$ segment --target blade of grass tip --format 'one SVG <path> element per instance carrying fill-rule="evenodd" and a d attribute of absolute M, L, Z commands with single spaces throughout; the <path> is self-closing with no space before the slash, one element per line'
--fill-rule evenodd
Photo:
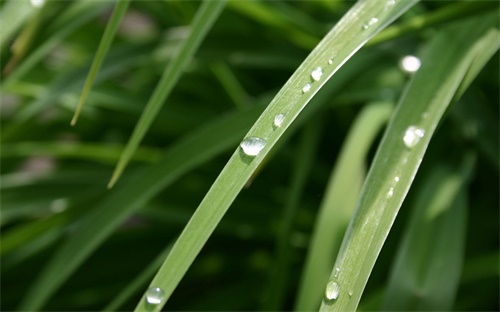
<path fill-rule="evenodd" d="M 182 44 L 177 54 L 170 62 L 167 66 L 160 81 L 156 87 L 145 108 L 120 158 L 109 183 L 107 188 L 112 188 L 124 170 L 130 159 L 137 148 L 166 99 L 180 77 L 182 72 L 191 60 L 195 52 L 213 24 L 222 11 L 226 3 L 226 0 L 215 1 L 205 0 L 201 4 L 191 24 L 191 30 L 189 36 Z"/>
<path fill-rule="evenodd" d="M 391 26 L 381 32 L 366 44 L 370 46 L 378 44 L 418 31 L 428 27 L 438 25 L 452 21 L 479 14 L 482 14 L 498 8 L 498 3 L 491 1 L 467 1 L 465 2 L 456 2 L 441 8 L 435 11 L 424 14 L 425 15 L 416 16 L 400 24 Z"/>
<path fill-rule="evenodd" d="M 103 241 L 120 224 L 132 213 L 148 201 L 161 190 L 176 181 L 179 177 L 216 156 L 235 144 L 253 123 L 264 106 L 260 103 L 247 110 L 234 113 L 203 126 L 171 147 L 160 160 L 145 171 L 141 171 L 126 184 L 122 187 L 112 191 L 97 205 L 92 209 L 69 238 L 56 252 L 34 282 L 21 303 L 19 310 L 26 311 L 39 310 L 63 283 L 78 267 Z"/>
<path fill-rule="evenodd" d="M 371 271 L 400 207 L 417 171 L 433 133 L 454 96 L 474 58 L 484 42 L 486 32 L 495 26 L 497 16 L 493 14 L 453 25 L 438 34 L 431 42 L 427 52 L 422 61 L 422 66 L 413 77 L 394 114 L 381 142 L 364 185 L 360 199 L 345 236 L 331 276 L 320 311 L 355 311 Z"/>
<path fill-rule="evenodd" d="M 326 36 L 311 53 L 279 92 L 248 133 L 246 138 L 242 143 L 245 148 L 254 142 L 261 143 L 256 146 L 259 151 L 249 150 L 247 155 L 241 147 L 236 150 L 212 186 L 173 247 L 171 252 L 150 285 L 154 288 L 161 288 L 165 295 L 163 301 L 153 306 L 149 306 L 146 299 L 148 294 L 144 294 L 137 306 L 135 311 L 160 311 L 229 207 L 252 174 L 286 130 L 306 105 L 332 75 L 370 38 L 399 16 L 417 1 L 410 0 L 394 2 L 364 1 L 357 2 L 342 19 Z M 279 127 L 273 127 L 275 117 L 282 113 L 285 117 Z"/>
<path fill-rule="evenodd" d="M 266 311 L 282 311 L 288 288 L 288 272 L 293 251 L 291 250 L 290 239 L 294 227 L 297 211 L 300 205 L 306 183 L 315 159 L 315 156 L 320 137 L 324 124 L 324 120 L 318 120 L 317 116 L 315 119 L 308 123 L 302 133 L 294 164 L 289 191 L 281 220 L 281 224 L 276 241 L 276 250 L 267 291 L 265 292 L 267 297 L 264 302 L 261 310 Z"/>
<path fill-rule="evenodd" d="M 382 310 L 421 311 L 437 310 L 446 311 L 452 309 L 453 303 L 459 284 L 465 248 L 466 230 L 466 184 L 470 177 L 474 162 L 474 157 L 470 153 L 459 168 L 455 168 L 443 163 L 436 165 L 422 184 L 422 188 L 417 193 L 417 199 L 412 208 L 412 213 L 397 252 L 395 262 L 390 273 L 389 281 Z"/>
<path fill-rule="evenodd" d="M 163 261 L 170 251 L 173 244 L 169 244 L 143 271 L 139 273 L 135 279 L 127 285 L 127 287 L 114 298 L 107 306 L 102 309 L 102 311 L 119 311 L 119 308 L 145 285 L 146 285 L 149 279 L 154 276 L 155 273 L 161 265 Z"/>
<path fill-rule="evenodd" d="M 93 84 L 95 78 L 99 70 L 113 40 L 123 17 L 127 10 L 131 0 L 118 0 L 111 16 L 99 45 L 86 80 L 78 103 L 73 117 L 71 121 L 72 127 L 76 124 L 78 117 Z"/>
<path fill-rule="evenodd" d="M 318 213 L 305 262 L 295 308 L 298 311 L 318 310 L 324 289 L 333 262 L 340 246 L 341 240 L 356 204 L 363 183 L 366 158 L 369 150 L 379 131 L 389 118 L 393 108 L 392 103 L 378 102 L 366 106 L 357 117 L 346 138 L 336 162 L 335 167 L 331 175 Z"/>

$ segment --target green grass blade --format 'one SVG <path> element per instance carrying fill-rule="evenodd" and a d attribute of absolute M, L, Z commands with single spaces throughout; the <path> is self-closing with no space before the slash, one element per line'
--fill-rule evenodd
<path fill-rule="evenodd" d="M 10 40 L 18 29 L 39 9 L 30 4 L 29 1 L 22 1 L 10 0 L 3 6 L 0 12 L 0 19 L 2 23 L 0 41 L 0 49 L 4 50 L 4 45 Z"/>
<path fill-rule="evenodd" d="M 71 123 L 71 125 L 75 125 L 77 121 L 78 117 L 93 84 L 95 78 L 107 53 L 123 17 L 127 10 L 131 0 L 118 0 L 111 17 L 107 25 L 99 46 L 97 50 L 85 83 Z"/>
<path fill-rule="evenodd" d="M 212 64 L 211 69 L 214 74 L 220 82 L 234 103 L 237 108 L 242 109 L 248 106 L 248 95 L 243 87 L 239 82 L 237 78 L 228 66 L 222 62 Z"/>
<path fill-rule="evenodd" d="M 177 241 L 162 267 L 151 283 L 151 287 L 158 287 L 164 290 L 165 296 L 165 301 L 153 307 L 148 306 L 145 294 L 137 306 L 135 311 L 160 311 L 219 222 L 239 192 L 274 145 L 310 100 L 333 74 L 343 64 L 368 40 L 406 10 L 417 1 L 399 1 L 387 7 L 385 2 L 371 1 L 363 1 L 355 4 L 343 18 L 316 47 L 283 87 L 246 136 L 266 139 L 266 144 L 257 156 L 253 158 L 244 154 L 241 150 L 237 149 L 207 194 Z M 317 81 L 312 81 L 311 72 L 319 66 L 323 68 L 323 76 Z M 273 119 L 279 114 L 287 114 L 281 127 L 273 127 Z M 311 83 L 310 89 L 303 93 L 304 85 Z"/>
<path fill-rule="evenodd" d="M 446 311 L 452 309 L 460 278 L 465 249 L 467 197 L 465 188 L 473 167 L 474 157 L 469 154 L 459 171 L 445 164 L 438 164 L 431 172 L 425 181 L 417 196 L 409 222 L 396 255 L 396 259 L 391 272 L 384 303 L 383 310 L 394 310 L 417 311 L 439 310 Z"/>
<path fill-rule="evenodd" d="M 122 173 L 162 106 L 165 100 L 174 87 L 184 69 L 188 65 L 194 54 L 214 22 L 222 11 L 226 2 L 225 0 L 217 1 L 211 1 L 207 0 L 202 3 L 195 16 L 192 22 L 190 35 L 182 44 L 177 55 L 172 59 L 165 70 L 161 79 L 150 98 L 146 107 L 142 114 L 126 147 L 122 154 L 109 183 L 107 188 L 111 188 L 116 182 Z"/>
<path fill-rule="evenodd" d="M 262 110 L 262 105 L 257 105 L 248 110 L 238 112 L 226 118 L 202 127 L 167 151 L 160 161 L 145 172 L 135 177 L 133 182 L 110 192 L 107 197 L 88 214 L 85 220 L 75 232 L 69 240 L 64 243 L 38 277 L 22 303 L 20 310 L 38 310 L 101 242 L 122 222 L 133 212 L 143 205 L 161 190 L 185 173 L 232 146 L 237 142 Z M 215 143 L 210 140 L 215 139 Z"/>
<path fill-rule="evenodd" d="M 334 260 L 340 246 L 341 240 L 356 204 L 361 189 L 365 174 L 365 164 L 368 151 L 378 133 L 390 116 L 393 106 L 389 103 L 380 102 L 369 105 L 360 113 L 349 132 L 341 151 L 327 186 L 323 200 L 318 213 L 308 252 L 295 307 L 296 311 L 314 310 L 319 308 L 324 288 L 331 270 L 331 264 Z"/>
<path fill-rule="evenodd" d="M 496 15 L 488 15 L 456 25 L 452 25 L 433 39 L 422 61 L 422 66 L 413 78 L 401 100 L 381 143 L 371 167 L 355 212 L 343 241 L 331 278 L 341 288 L 337 300 L 323 301 L 320 311 L 355 311 L 371 271 L 394 220 L 418 169 L 434 131 L 456 93 L 474 58 L 485 41 L 487 31 L 495 27 Z M 425 134 L 415 146 L 408 148 L 403 141 L 403 135 L 411 125 L 417 126 L 423 130 Z"/>
<path fill-rule="evenodd" d="M 261 310 L 268 311 L 279 311 L 283 310 L 283 304 L 287 293 L 288 279 L 288 273 L 292 256 L 293 255 L 290 244 L 290 236 L 293 231 L 297 212 L 301 204 L 302 197 L 307 180 L 314 163 L 321 132 L 324 123 L 320 120 L 315 120 L 307 125 L 302 133 L 294 165 L 289 192 L 281 220 L 282 221 L 276 242 L 276 249 L 273 266 L 268 287 L 267 296 Z"/>

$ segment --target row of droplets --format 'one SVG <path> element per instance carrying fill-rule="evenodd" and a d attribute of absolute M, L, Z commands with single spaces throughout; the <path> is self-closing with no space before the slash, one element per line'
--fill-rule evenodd
<path fill-rule="evenodd" d="M 266 140 L 261 138 L 251 136 L 253 137 L 248 137 L 243 140 L 240 144 L 241 148 L 245 155 L 252 156 L 257 156 L 262 150 L 265 146 Z M 282 113 L 275 115 L 273 122 L 273 128 L 275 129 L 281 127 L 284 121 L 285 121 L 286 115 Z"/>

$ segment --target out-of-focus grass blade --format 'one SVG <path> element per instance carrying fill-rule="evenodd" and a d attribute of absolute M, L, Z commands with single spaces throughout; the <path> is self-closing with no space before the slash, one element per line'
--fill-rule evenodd
<path fill-rule="evenodd" d="M 248 106 L 248 96 L 242 85 L 239 82 L 237 78 L 234 74 L 226 64 L 222 62 L 219 62 L 212 65 L 211 68 L 212 71 L 226 90 L 226 91 L 233 101 L 238 108 L 242 109 Z"/>
<path fill-rule="evenodd" d="M 418 311 L 438 310 L 445 311 L 452 308 L 457 288 L 459 283 L 465 249 L 466 229 L 466 214 L 467 206 L 466 185 L 470 177 L 474 161 L 473 155 L 468 155 L 463 165 L 457 170 L 445 164 L 438 164 L 424 182 L 416 198 L 409 224 L 406 229 L 396 255 L 396 259 L 391 271 L 384 303 L 383 310 Z"/>
<path fill-rule="evenodd" d="M 324 38 L 301 65 L 276 96 L 248 133 L 246 137 L 256 137 L 266 141 L 263 148 L 255 157 L 247 156 L 239 147 L 234 153 L 207 194 L 177 241 L 162 267 L 150 285 L 161 288 L 165 294 L 165 300 L 154 306 L 148 306 L 145 294 L 136 307 L 136 311 L 160 311 L 219 222 L 239 192 L 274 145 L 310 100 L 333 74 L 342 65 L 368 40 L 416 2 L 411 0 L 394 2 L 364 1 L 356 3 L 337 25 Z M 275 117 L 280 114 L 285 114 L 282 124 L 278 127 L 273 126 Z"/>
<path fill-rule="evenodd" d="M 81 110 L 84 104 L 97 74 L 107 53 L 122 19 L 128 8 L 130 0 L 118 0 L 111 17 L 108 23 L 96 53 L 89 72 L 73 117 L 70 125 L 75 125 Z"/>
<path fill-rule="evenodd" d="M 357 118 L 348 134 L 328 183 L 323 200 L 318 213 L 307 255 L 295 308 L 296 311 L 317 310 L 320 304 L 324 288 L 331 270 L 331 264 L 334 260 L 340 246 L 341 240 L 356 204 L 364 179 L 367 153 L 377 134 L 388 119 L 393 107 L 391 103 L 380 102 L 371 104 L 364 108 Z"/>
<path fill-rule="evenodd" d="M 122 173 L 162 106 L 164 102 L 180 77 L 182 72 L 189 63 L 197 49 L 226 4 L 226 0 L 216 1 L 205 0 L 200 6 L 192 22 L 189 36 L 182 44 L 177 54 L 170 62 L 165 70 L 161 79 L 150 98 L 146 107 L 143 112 L 125 149 L 122 154 L 108 185 L 109 189 L 114 185 Z"/>
<path fill-rule="evenodd" d="M 307 125 L 303 131 L 296 155 L 289 191 L 283 214 L 281 220 L 281 224 L 276 243 L 276 248 L 275 257 L 268 286 L 267 296 L 261 310 L 266 311 L 283 311 L 283 303 L 287 293 L 288 287 L 288 272 L 290 265 L 290 259 L 293 255 L 290 244 L 290 236 L 293 230 L 296 215 L 301 203 L 302 196 L 307 180 L 315 159 L 315 155 L 319 141 L 324 122 L 315 120 Z"/>
<path fill-rule="evenodd" d="M 131 282 L 127 286 L 123 291 L 110 302 L 107 306 L 103 308 L 103 311 L 119 311 L 120 306 L 121 306 L 136 293 L 143 287 L 147 284 L 148 280 L 152 277 L 161 265 L 163 261 L 170 251 L 172 245 L 168 245 L 142 272 Z"/>
<path fill-rule="evenodd" d="M 92 210 L 69 240 L 64 243 L 39 276 L 21 304 L 20 310 L 38 310 L 62 284 L 69 276 L 108 235 L 135 210 L 145 203 L 160 190 L 172 183 L 180 176 L 232 146 L 237 142 L 262 110 L 262 105 L 257 105 L 247 110 L 238 112 L 201 128 L 169 149 L 159 162 L 137 176 L 129 183 L 118 189 L 114 190 Z"/>
<path fill-rule="evenodd" d="M 497 18 L 495 13 L 450 26 L 432 40 L 426 54 L 422 60 L 422 67 L 414 76 L 400 102 L 380 145 L 363 188 L 362 194 L 345 236 L 329 282 L 330 298 L 336 292 L 338 296 L 336 300 L 324 300 L 320 311 L 355 311 L 367 281 L 379 253 L 422 160 L 431 137 L 446 110 L 456 93 L 474 59 L 487 42 L 496 46 L 498 39 L 492 42 L 488 32 L 496 27 Z M 334 291 L 338 286 L 339 292 Z"/>
<path fill-rule="evenodd" d="M 10 40 L 16 31 L 25 23 L 27 19 L 35 13 L 39 8 L 32 6 L 29 1 L 10 0 L 5 4 L 0 12 L 0 21 L 2 21 L 1 33 L 0 40 L 0 49 L 3 49 L 6 42 Z"/>
<path fill-rule="evenodd" d="M 2 151 L 0 158 L 26 157 L 29 156 L 53 156 L 59 158 L 74 158 L 98 161 L 99 162 L 113 163 L 118 159 L 124 146 L 118 145 L 109 145 L 82 143 L 65 143 L 43 142 L 22 142 L 20 143 L 10 143 L 2 144 Z M 156 149 L 141 147 L 133 157 L 135 161 L 149 162 L 153 162 L 159 159 L 160 151 Z"/>

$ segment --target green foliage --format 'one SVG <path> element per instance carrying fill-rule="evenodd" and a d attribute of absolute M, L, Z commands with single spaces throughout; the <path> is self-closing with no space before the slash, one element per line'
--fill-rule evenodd
<path fill-rule="evenodd" d="M 27 0 L 0 1 L 1 37 L 1 128 L 0 223 L 2 231 L 0 250 L 2 284 L 0 310 L 138 310 L 145 311 L 174 310 L 314 310 L 361 311 L 388 310 L 498 310 L 499 144 L 498 51 L 500 40 L 496 2 L 488 1 L 453 2 L 381 1 L 203 1 L 47 1 L 39 8 Z M 244 154 L 238 143 L 251 135 L 267 140 L 263 149 L 255 158 Z M 406 147 L 402 138 L 411 124 L 424 129 L 424 135 L 412 149 Z M 407 73 L 399 61 L 408 54 L 418 55 L 423 64 L 416 73 Z M 161 287 L 165 298 L 159 305 L 147 304 L 145 292 L 150 287 Z M 329 277 L 341 286 L 337 300 L 323 299 Z M 79 101 L 83 104 L 77 125 L 69 126 Z M 281 126 L 272 125 L 276 114 L 286 114 Z M 109 191 L 105 185 L 114 172 L 112 185 L 121 174 L 119 182 Z M 319 66 L 323 73 L 317 82 L 310 73 Z M 312 86 L 308 92 L 301 91 L 308 82 Z"/>

